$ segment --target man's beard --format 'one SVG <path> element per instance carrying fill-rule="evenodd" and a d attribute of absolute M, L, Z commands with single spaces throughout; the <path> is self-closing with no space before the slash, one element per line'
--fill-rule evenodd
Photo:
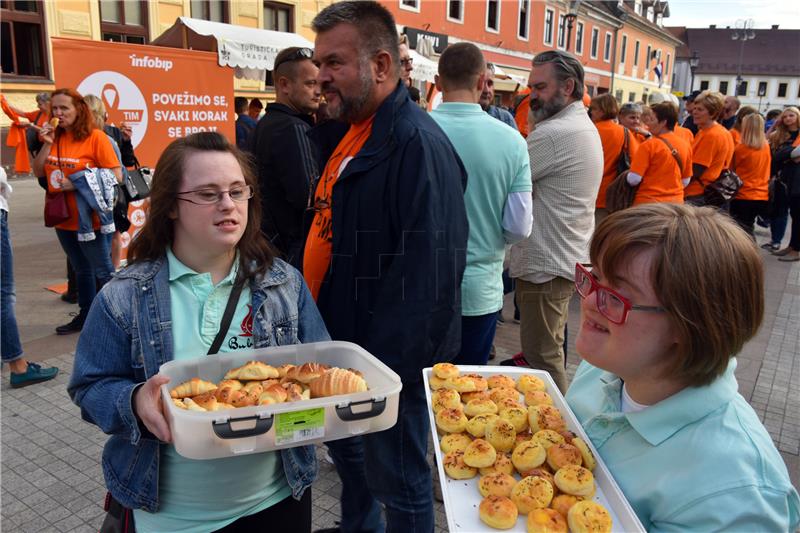
<path fill-rule="evenodd" d="M 557 93 L 550 101 L 544 101 L 537 99 L 531 99 L 530 106 L 534 119 L 537 124 L 548 119 L 563 110 L 568 105 L 567 98 Z"/>
<path fill-rule="evenodd" d="M 365 105 L 374 91 L 373 82 L 366 60 L 360 60 L 359 65 L 360 90 L 358 95 L 350 97 L 345 97 L 335 86 L 331 86 L 328 82 L 322 84 L 322 93 L 332 90 L 338 94 L 339 106 L 332 106 L 329 102 L 328 111 L 331 119 L 353 123 L 365 117 L 361 116 Z"/>

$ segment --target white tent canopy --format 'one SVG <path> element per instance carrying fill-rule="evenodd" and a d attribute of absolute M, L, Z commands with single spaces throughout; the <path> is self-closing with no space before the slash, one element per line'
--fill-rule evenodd
<path fill-rule="evenodd" d="M 156 45 L 218 52 L 218 65 L 235 68 L 237 77 L 264 81 L 265 71 L 273 69 L 275 58 L 282 49 L 293 46 L 313 48 L 313 43 L 298 34 L 246 27 L 185 17 L 179 17 L 174 25 L 151 43 Z"/>
<path fill-rule="evenodd" d="M 415 80 L 421 80 L 433 83 L 435 80 L 434 76 L 438 73 L 438 63 L 427 58 L 414 50 L 409 50 L 410 54 L 413 59 L 413 69 L 411 73 L 411 78 Z"/>

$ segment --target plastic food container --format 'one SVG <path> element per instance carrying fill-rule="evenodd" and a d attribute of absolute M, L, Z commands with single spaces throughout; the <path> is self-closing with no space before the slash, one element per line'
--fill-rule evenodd
<path fill-rule="evenodd" d="M 331 341 L 267 348 L 204 356 L 189 360 L 171 361 L 161 366 L 160 372 L 172 380 L 160 388 L 176 452 L 191 459 L 211 459 L 269 451 L 323 442 L 385 430 L 397 422 L 399 394 L 402 387 L 400 377 L 388 367 L 359 346 L 346 342 Z M 295 365 L 307 362 L 316 362 L 332 366 L 359 370 L 368 384 L 369 391 L 300 401 L 211 412 L 184 411 L 174 405 L 169 394 L 172 388 L 194 377 L 218 383 L 227 371 L 251 360 L 263 361 L 274 366 L 290 363 Z"/>
<path fill-rule="evenodd" d="M 485 377 L 500 374 L 507 375 L 516 381 L 523 374 L 532 374 L 543 380 L 554 403 L 561 413 L 569 429 L 585 441 L 594 454 L 597 464 L 593 471 L 597 489 L 594 500 L 604 506 L 611 514 L 614 532 L 645 532 L 644 528 L 591 442 L 585 433 L 549 374 L 545 371 L 508 367 L 457 365 L 462 374 L 478 374 Z M 449 478 L 444 472 L 440 442 L 431 405 L 431 391 L 429 381 L 432 374 L 432 368 L 424 368 L 423 373 L 430 421 L 445 509 L 450 532 L 490 532 L 497 531 L 481 521 L 479 517 L 478 507 L 483 499 L 478 489 L 479 476 L 466 480 L 457 480 Z M 506 531 L 525 532 L 527 515 L 520 514 L 515 527 Z"/>

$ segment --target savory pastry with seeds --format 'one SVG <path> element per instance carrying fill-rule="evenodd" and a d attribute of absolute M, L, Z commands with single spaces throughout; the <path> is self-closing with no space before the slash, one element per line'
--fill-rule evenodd
<path fill-rule="evenodd" d="M 483 500 L 479 506 L 479 519 L 494 529 L 512 529 L 516 524 L 518 513 L 517 507 L 509 498 L 498 496 L 488 496 Z"/>
<path fill-rule="evenodd" d="M 497 455 L 495 448 L 486 441 L 482 439 L 475 439 L 465 448 L 463 457 L 466 464 L 472 467 L 479 468 L 485 468 L 491 466 L 495 463 Z"/>
<path fill-rule="evenodd" d="M 593 501 L 586 500 L 577 503 L 570 508 L 567 515 L 567 519 L 570 530 L 574 533 L 607 533 L 612 531 L 612 519 L 608 511 L 601 505 Z"/>
<path fill-rule="evenodd" d="M 521 514 L 526 514 L 535 509 L 545 508 L 549 506 L 554 494 L 552 486 L 546 479 L 533 476 L 529 476 L 524 478 L 513 487 L 511 499 L 515 504 Z"/>
<path fill-rule="evenodd" d="M 496 496 L 510 497 L 513 488 L 517 482 L 514 477 L 503 472 L 494 472 L 481 477 L 478 483 L 478 489 L 482 496 L 486 497 L 491 495 Z"/>

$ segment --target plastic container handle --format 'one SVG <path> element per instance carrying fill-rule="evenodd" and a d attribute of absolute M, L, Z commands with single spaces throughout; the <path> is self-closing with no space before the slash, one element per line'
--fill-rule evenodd
<path fill-rule="evenodd" d="M 226 439 L 236 439 L 260 435 L 268 432 L 272 426 L 274 417 L 271 415 L 265 419 L 257 415 L 248 417 L 236 418 L 229 419 L 227 422 L 221 422 L 213 421 L 212 425 L 214 432 L 219 438 Z M 249 420 L 256 420 L 256 425 L 252 428 L 239 430 L 235 430 L 231 427 L 231 423 L 236 422 L 247 421 Z"/>
<path fill-rule="evenodd" d="M 373 399 L 350 403 L 345 406 L 336 406 L 336 411 L 340 419 L 344 421 L 354 421 L 361 420 L 378 416 L 385 410 L 386 404 L 386 399 L 385 398 L 378 400 Z M 373 406 L 367 411 L 355 413 L 352 409 L 353 406 L 363 405 L 369 403 Z"/>

